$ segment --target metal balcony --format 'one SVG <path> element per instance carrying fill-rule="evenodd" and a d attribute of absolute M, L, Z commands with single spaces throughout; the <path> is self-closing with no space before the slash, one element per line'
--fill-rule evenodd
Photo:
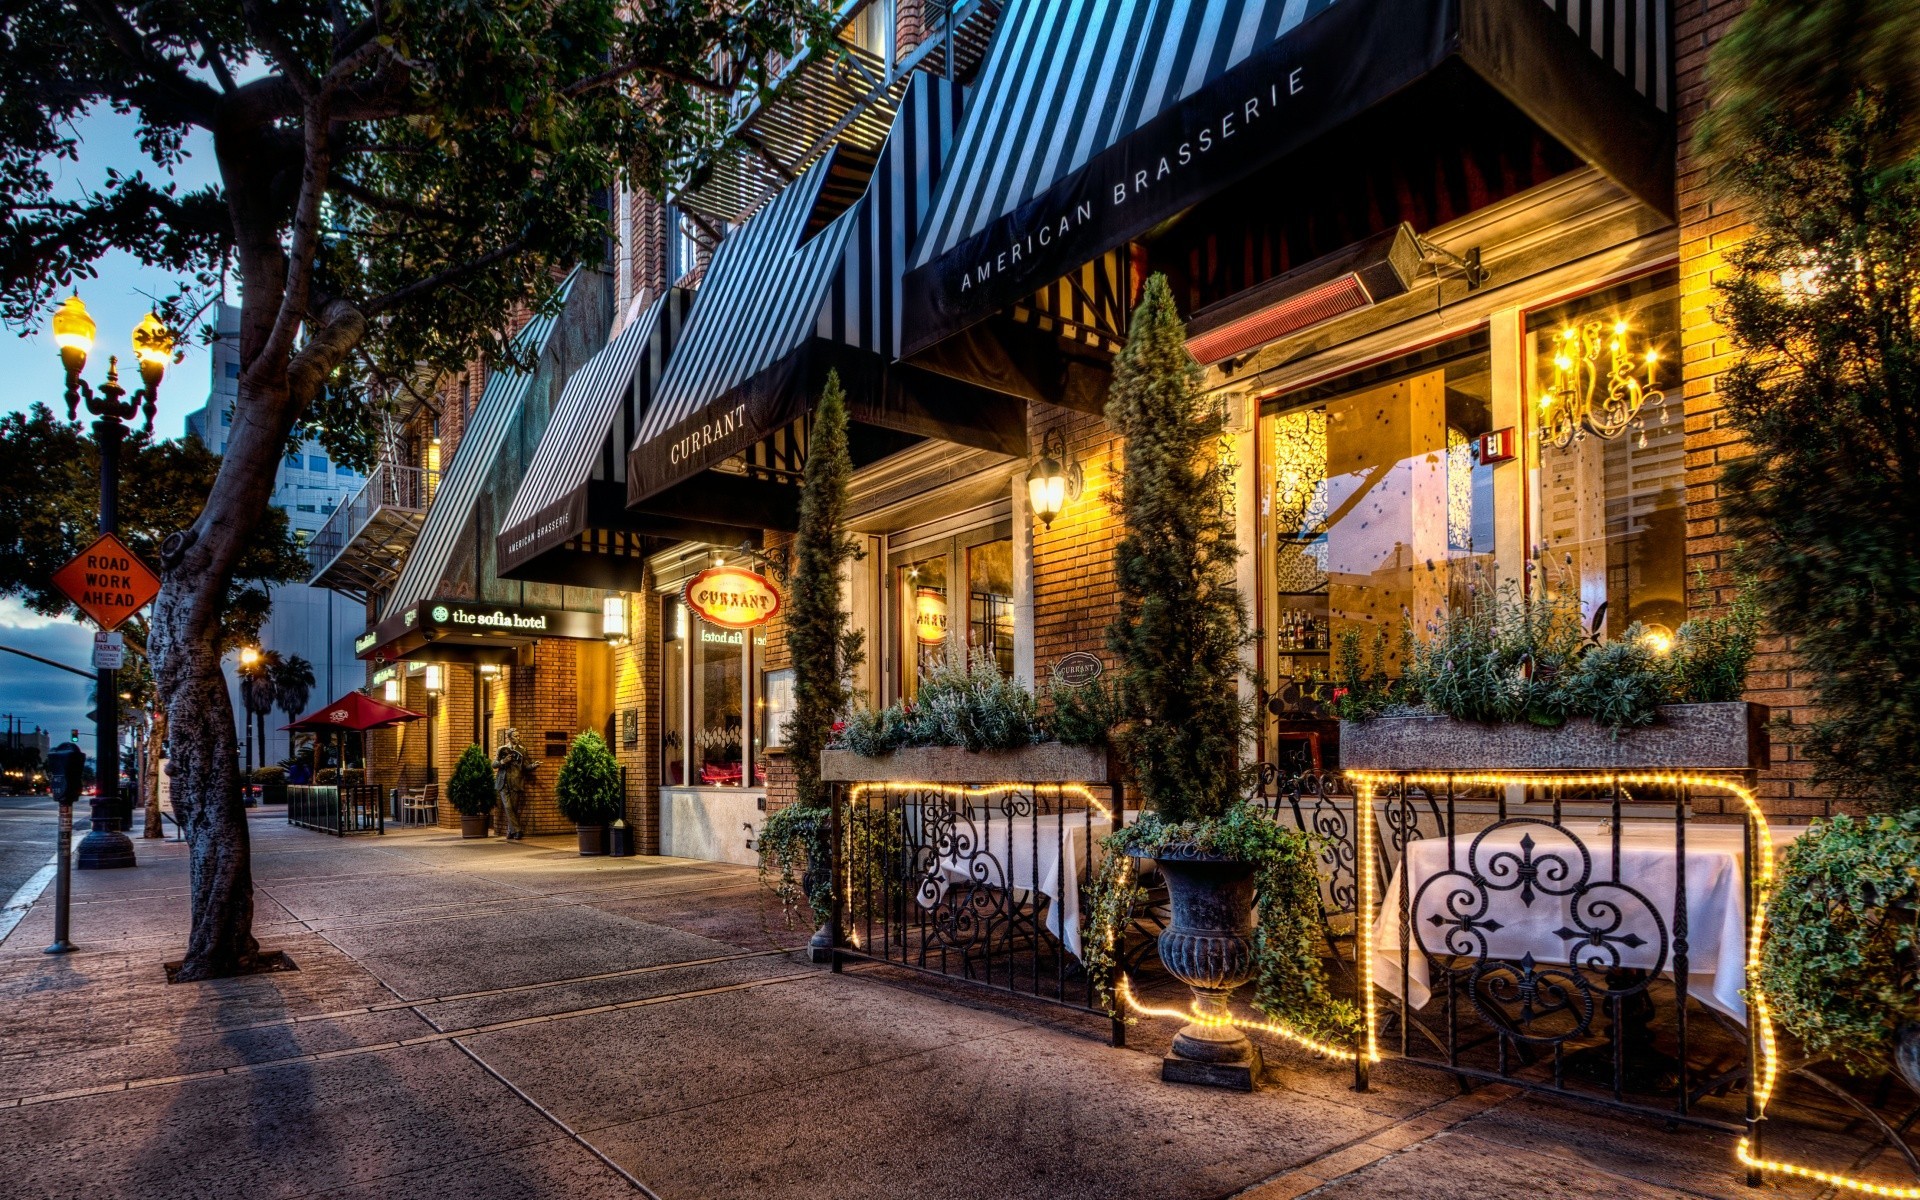
<path fill-rule="evenodd" d="M 393 584 L 417 536 L 438 483 L 438 472 L 382 462 L 350 501 L 338 508 L 308 544 L 307 551 L 313 570 L 309 585 L 329 589 L 363 602 Z"/>

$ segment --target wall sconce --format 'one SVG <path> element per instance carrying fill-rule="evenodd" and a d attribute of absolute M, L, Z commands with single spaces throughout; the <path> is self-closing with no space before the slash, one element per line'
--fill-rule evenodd
<path fill-rule="evenodd" d="M 398 678 L 388 678 L 384 684 L 384 700 L 389 703 L 397 704 L 400 699 L 400 686 Z"/>
<path fill-rule="evenodd" d="M 441 667 L 437 664 L 427 664 L 424 673 L 426 691 L 431 695 L 436 695 L 443 690 L 443 680 Z"/>
<path fill-rule="evenodd" d="M 602 636 L 615 644 L 622 644 L 627 640 L 628 628 L 625 596 L 621 594 L 612 594 L 603 598 L 602 627 Z"/>
<path fill-rule="evenodd" d="M 1069 502 L 1079 499 L 1082 493 L 1084 481 L 1080 463 L 1070 458 L 1063 433 L 1056 427 L 1048 430 L 1043 437 L 1040 459 L 1029 470 L 1028 483 L 1030 507 L 1047 529 Z"/>
<path fill-rule="evenodd" d="M 494 663 L 481 663 L 478 668 L 480 676 L 491 678 L 497 675 L 499 671 L 499 666 Z"/>

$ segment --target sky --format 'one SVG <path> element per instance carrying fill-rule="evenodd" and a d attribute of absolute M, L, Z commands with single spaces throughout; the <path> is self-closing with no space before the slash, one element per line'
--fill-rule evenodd
<path fill-rule="evenodd" d="M 172 292 L 176 281 L 165 272 L 145 268 L 129 254 L 115 253 L 97 263 L 98 278 L 78 281 L 77 288 L 97 325 L 96 346 L 86 374 L 97 385 L 104 377 L 108 354 L 129 362 L 131 331 L 157 298 Z M 21 729 L 50 729 L 56 744 L 80 729 L 82 747 L 91 753 L 93 738 L 84 714 L 89 710 L 89 681 L 11 654 L 0 653 L 0 729 L 10 714 Z M 40 401 L 65 417 L 64 374 L 44 318 L 22 338 L 18 329 L 0 328 L 0 392 L 7 411 L 23 411 Z M 101 111 L 78 123 L 82 142 L 79 163 L 58 164 L 63 195 L 75 198 L 102 183 L 107 168 L 160 174 L 138 149 L 133 118 Z M 0 645 L 35 653 L 83 669 L 90 669 L 92 626 L 76 620 L 48 618 L 32 612 L 11 597 L 0 597 Z M 205 347 L 189 345 L 183 361 L 169 368 L 161 389 L 155 428 L 159 436 L 181 437 L 186 415 L 205 404 L 210 388 L 210 361 Z M 190 158 L 172 175 L 184 192 L 204 185 L 215 177 L 210 139 L 199 134 L 188 143 Z"/>

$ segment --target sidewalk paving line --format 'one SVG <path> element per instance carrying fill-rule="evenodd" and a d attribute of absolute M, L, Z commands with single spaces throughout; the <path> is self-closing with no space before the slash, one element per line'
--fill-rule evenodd
<path fill-rule="evenodd" d="M 752 980 L 732 985 L 659 996 L 615 1006 L 602 1006 L 431 1033 L 412 1038 L 271 1059 L 188 1074 L 129 1081 L 83 1089 L 70 1089 L 0 1102 L 0 1107 L 20 1107 L 151 1087 L 175 1085 L 200 1079 L 251 1073 L 288 1066 L 453 1041 L 520 1027 L 606 1013 L 613 1010 L 662 1004 L 804 980 L 817 980 L 828 977 L 826 973 L 812 970 L 760 980 Z"/>

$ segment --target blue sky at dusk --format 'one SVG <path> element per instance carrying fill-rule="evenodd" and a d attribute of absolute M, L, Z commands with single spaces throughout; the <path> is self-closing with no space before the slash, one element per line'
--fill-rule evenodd
<path fill-rule="evenodd" d="M 96 264 L 98 278 L 77 281 L 77 288 L 97 324 L 96 347 L 86 375 L 97 384 L 104 376 L 108 354 L 130 359 L 129 335 L 155 299 L 169 294 L 176 282 L 168 273 L 144 268 L 133 256 L 116 252 Z M 0 654 L 0 722 L 10 713 L 22 727 L 51 729 L 57 743 L 79 727 L 84 748 L 92 752 L 92 729 L 83 719 L 90 706 L 88 681 L 10 654 Z M 44 318 L 23 337 L 19 329 L 0 330 L 0 381 L 4 381 L 6 410 L 23 411 L 40 401 L 64 416 L 64 374 Z M 79 123 L 81 162 L 56 165 L 65 195 L 77 198 L 103 182 L 107 168 L 160 174 L 138 148 L 133 118 L 102 111 Z M 0 643 L 89 669 L 92 627 L 71 619 L 50 619 L 25 609 L 16 599 L 0 597 Z M 181 437 L 186 414 L 204 405 L 210 388 L 209 360 L 204 347 L 189 345 L 184 361 L 170 368 L 163 385 L 155 427 L 160 436 Z M 216 176 L 210 142 L 203 134 L 187 144 L 191 155 L 173 176 L 183 191 L 203 186 Z"/>

